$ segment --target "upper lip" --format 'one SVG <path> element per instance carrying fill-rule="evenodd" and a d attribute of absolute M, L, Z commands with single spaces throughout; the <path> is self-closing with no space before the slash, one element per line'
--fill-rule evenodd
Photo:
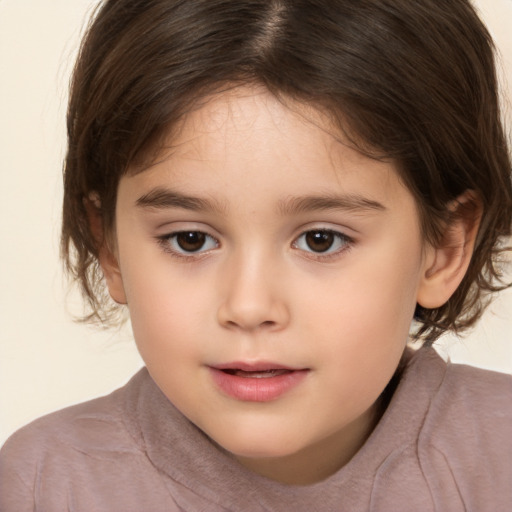
<path fill-rule="evenodd" d="M 261 361 L 259 362 L 243 362 L 233 362 L 211 365 L 212 368 L 219 370 L 240 370 L 249 372 L 253 372 L 275 370 L 287 370 L 294 371 L 307 369 L 305 368 L 298 368 L 272 362 Z"/>

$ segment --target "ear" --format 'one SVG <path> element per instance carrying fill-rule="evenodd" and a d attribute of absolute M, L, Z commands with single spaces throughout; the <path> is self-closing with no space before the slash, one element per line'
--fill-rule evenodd
<path fill-rule="evenodd" d="M 434 309 L 440 307 L 447 302 L 462 281 L 471 261 L 482 213 L 481 201 L 473 191 L 468 190 L 451 203 L 448 208 L 450 220 L 446 223 L 441 241 L 437 247 L 429 246 L 426 250 L 424 269 L 417 296 L 417 303 L 427 309 Z"/>
<path fill-rule="evenodd" d="M 127 304 L 127 301 L 119 265 L 117 258 L 105 244 L 100 248 L 99 255 L 99 261 L 111 297 L 117 304 Z"/>
<path fill-rule="evenodd" d="M 101 211 L 101 203 L 99 196 L 96 192 L 91 192 L 88 197 L 84 199 L 84 204 L 87 214 L 90 229 L 96 244 L 98 260 L 103 272 L 104 277 L 111 296 L 114 301 L 119 304 L 127 304 L 127 302 L 118 260 L 113 251 L 109 246 L 104 235 L 103 223 L 103 219 Z"/>

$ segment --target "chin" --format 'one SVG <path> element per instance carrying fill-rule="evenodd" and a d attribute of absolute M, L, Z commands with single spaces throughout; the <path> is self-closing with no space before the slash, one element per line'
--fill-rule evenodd
<path fill-rule="evenodd" d="M 237 457 L 256 459 L 287 457 L 300 451 L 304 447 L 300 442 L 295 443 L 290 439 L 290 435 L 276 435 L 277 433 L 262 432 L 244 433 L 239 431 L 230 435 L 226 438 L 212 438 L 214 441 L 227 451 Z"/>

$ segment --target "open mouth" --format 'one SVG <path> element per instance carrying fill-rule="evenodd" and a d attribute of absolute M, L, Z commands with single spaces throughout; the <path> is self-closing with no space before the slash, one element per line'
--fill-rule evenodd
<path fill-rule="evenodd" d="M 248 378 L 262 379 L 276 377 L 290 373 L 294 370 L 282 369 L 274 369 L 254 371 L 249 371 L 237 369 L 223 369 L 220 370 L 227 374 L 239 377 Z"/>
<path fill-rule="evenodd" d="M 264 402 L 275 400 L 286 394 L 303 382 L 311 370 L 304 368 L 292 368 L 273 363 L 261 363 L 251 364 L 240 362 L 242 363 L 231 363 L 210 367 L 210 372 L 214 382 L 219 390 L 224 394 L 241 401 Z"/>

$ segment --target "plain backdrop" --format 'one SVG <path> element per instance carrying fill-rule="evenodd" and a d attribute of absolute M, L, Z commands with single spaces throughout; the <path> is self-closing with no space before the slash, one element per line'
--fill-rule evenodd
<path fill-rule="evenodd" d="M 47 412 L 106 393 L 123 384 L 142 364 L 132 342 L 129 328 L 105 332 L 73 322 L 70 312 L 79 310 L 79 300 L 63 279 L 58 256 L 60 218 L 62 160 L 65 152 L 65 117 L 68 81 L 86 16 L 96 2 L 88 0 L 0 0 L 0 319 L 0 444 L 18 427 Z M 512 373 L 512 293 L 506 292 L 496 301 L 479 326 L 471 335 L 461 340 L 450 337 L 442 340 L 438 350 L 451 359 Z M 501 52 L 502 84 L 512 83 L 512 0 L 480 0 L 476 3 L 488 25 Z M 503 95 L 510 101 L 510 89 L 503 85 Z"/>

